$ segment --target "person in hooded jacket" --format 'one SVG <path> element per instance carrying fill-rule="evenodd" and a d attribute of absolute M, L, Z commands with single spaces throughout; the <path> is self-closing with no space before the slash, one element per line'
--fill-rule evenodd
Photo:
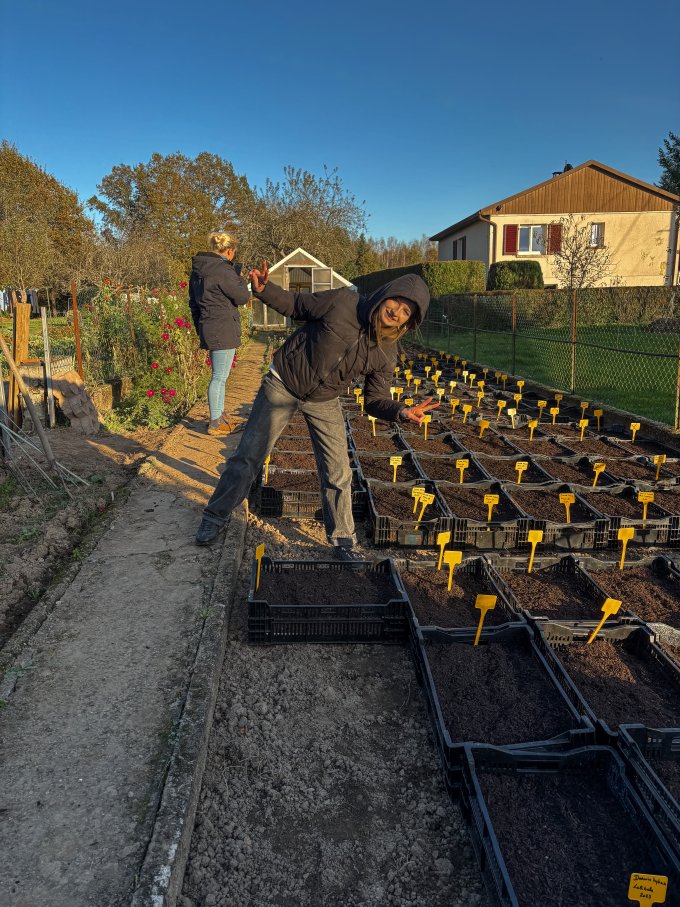
<path fill-rule="evenodd" d="M 211 251 L 196 254 L 192 260 L 192 271 L 189 283 L 189 304 L 195 327 L 200 339 L 200 347 L 209 351 L 212 375 L 208 388 L 208 400 L 210 415 L 208 434 L 225 434 L 236 429 L 224 416 L 225 387 L 241 337 L 241 325 L 238 307 L 246 304 L 250 297 L 247 286 L 233 262 L 238 239 L 232 234 L 221 232 L 212 232 L 209 237 Z"/>
<path fill-rule="evenodd" d="M 410 408 L 391 399 L 390 389 L 397 357 L 397 341 L 422 321 L 429 304 L 429 288 L 419 276 L 410 274 L 398 277 L 364 298 L 348 287 L 307 294 L 288 291 L 269 283 L 266 261 L 260 269 L 249 272 L 254 296 L 281 314 L 305 323 L 278 349 L 257 395 L 239 445 L 227 465 L 206 507 L 196 537 L 196 545 L 211 545 L 225 525 L 232 510 L 246 498 L 252 483 L 281 433 L 298 411 L 303 414 L 310 434 L 321 484 L 322 512 L 328 540 L 338 559 L 352 560 L 355 541 L 351 488 L 352 476 L 347 450 L 345 425 L 339 397 L 356 378 L 364 377 L 365 413 L 387 421 L 408 420 L 420 425 L 427 412 L 439 405 L 430 398 Z"/>

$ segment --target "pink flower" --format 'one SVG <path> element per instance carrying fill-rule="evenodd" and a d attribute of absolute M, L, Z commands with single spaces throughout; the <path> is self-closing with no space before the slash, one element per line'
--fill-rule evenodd
<path fill-rule="evenodd" d="M 153 362 L 150 366 L 154 369 L 158 369 L 159 367 L 159 363 L 157 362 Z"/>
<path fill-rule="evenodd" d="M 170 336 L 167 332 L 165 332 L 161 334 L 162 339 L 166 341 L 169 340 Z"/>
<path fill-rule="evenodd" d="M 171 374 L 172 370 L 172 368 L 170 367 L 166 367 L 164 371 L 165 371 L 166 374 Z"/>
<path fill-rule="evenodd" d="M 147 397 L 153 397 L 155 393 L 156 392 L 152 389 L 148 389 L 146 393 Z"/>
<path fill-rule="evenodd" d="M 161 390 L 161 394 L 164 395 L 167 393 L 167 389 L 166 388 L 162 388 Z"/>
<path fill-rule="evenodd" d="M 174 397 L 176 394 L 176 390 L 172 389 L 171 388 L 168 392 L 168 393 L 170 397 Z"/>
<path fill-rule="evenodd" d="M 174 323 L 175 323 L 176 326 L 180 327 L 184 326 L 184 320 L 181 318 L 176 318 Z"/>
<path fill-rule="evenodd" d="M 184 281 L 179 284 L 180 289 L 184 289 L 187 287 L 187 283 L 188 282 Z"/>
<path fill-rule="evenodd" d="M 167 396 L 163 396 L 163 401 L 166 403 L 170 403 L 170 398 Z"/>
<path fill-rule="evenodd" d="M 210 356 L 206 356 L 205 360 L 205 364 L 210 366 L 211 364 L 211 360 Z"/>

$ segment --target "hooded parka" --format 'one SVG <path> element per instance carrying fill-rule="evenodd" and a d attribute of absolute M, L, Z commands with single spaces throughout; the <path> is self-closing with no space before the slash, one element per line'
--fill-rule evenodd
<path fill-rule="evenodd" d="M 189 303 L 195 327 L 200 339 L 200 348 L 210 350 L 224 350 L 237 348 L 240 344 L 241 326 L 238 307 L 247 303 L 250 297 L 246 283 L 236 272 L 232 263 L 221 255 L 211 252 L 201 252 L 192 258 L 192 271 L 189 283 Z"/>
<path fill-rule="evenodd" d="M 397 354 L 397 342 L 378 344 L 371 328 L 371 316 L 386 298 L 402 297 L 415 304 L 414 322 L 419 325 L 427 312 L 430 296 L 426 283 L 418 275 L 406 274 L 391 281 L 364 298 L 346 287 L 314 294 L 285 291 L 269 282 L 261 292 L 254 294 L 266 304 L 281 314 L 306 323 L 296 331 L 274 355 L 272 366 L 290 393 L 299 399 L 321 402 L 337 398 L 355 378 L 364 377 L 365 412 L 388 421 L 395 421 L 404 406 L 391 400 L 390 391 Z"/>

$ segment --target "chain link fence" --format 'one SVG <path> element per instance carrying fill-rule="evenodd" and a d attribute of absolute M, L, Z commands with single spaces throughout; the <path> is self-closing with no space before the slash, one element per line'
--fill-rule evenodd
<path fill-rule="evenodd" d="M 420 332 L 427 347 L 449 352 L 502 372 L 519 376 L 586 399 L 632 412 L 680 428 L 680 288 L 648 287 L 502 292 L 448 296 L 433 300 Z"/>

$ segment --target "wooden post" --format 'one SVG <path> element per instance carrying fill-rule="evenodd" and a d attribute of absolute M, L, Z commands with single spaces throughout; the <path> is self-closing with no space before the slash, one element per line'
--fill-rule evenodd
<path fill-rule="evenodd" d="M 572 312 L 571 335 L 571 360 L 570 383 L 570 390 L 572 394 L 575 392 L 576 384 L 576 350 L 577 328 L 577 290 L 573 288 L 572 295 Z"/>
<path fill-rule="evenodd" d="M 11 456 L 11 438 L 7 429 L 9 424 L 6 401 L 3 370 L 0 362 L 0 450 L 4 451 L 4 455 L 5 459 L 9 460 Z"/>
<path fill-rule="evenodd" d="M 54 428 L 56 424 L 55 406 L 54 401 L 51 366 L 51 361 L 47 320 L 47 309 L 44 305 L 40 307 L 41 315 L 44 350 L 44 363 L 46 387 L 49 428 Z"/>
<path fill-rule="evenodd" d="M 12 356 L 19 365 L 28 358 L 31 304 L 16 302 L 16 296 L 13 292 L 15 301 L 13 315 L 13 329 Z M 11 372 L 10 383 L 9 406 L 10 417 L 19 427 L 21 424 L 21 413 L 19 387 L 13 372 Z"/>
<path fill-rule="evenodd" d="M 71 291 L 74 329 L 77 365 L 77 370 L 80 378 L 84 380 L 84 375 L 82 363 L 82 358 L 80 334 L 79 317 L 75 282 L 71 281 Z"/>

